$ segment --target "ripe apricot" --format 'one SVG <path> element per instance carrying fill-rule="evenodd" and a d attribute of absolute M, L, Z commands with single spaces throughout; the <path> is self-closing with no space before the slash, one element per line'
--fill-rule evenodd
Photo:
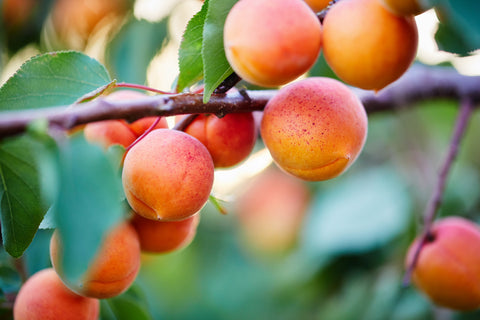
<path fill-rule="evenodd" d="M 252 113 L 232 113 L 220 118 L 214 115 L 206 114 L 198 115 L 196 119 L 183 131 L 193 136 L 205 145 L 212 157 L 215 167 L 219 168 L 233 166 L 244 160 L 251 152 L 255 144 L 257 135 L 255 123 Z"/>
<path fill-rule="evenodd" d="M 141 250 L 145 252 L 156 253 L 167 253 L 184 248 L 190 244 L 194 239 L 200 218 L 200 214 L 198 213 L 186 219 L 178 221 L 156 221 L 149 219 L 147 219 L 137 214 L 134 214 L 131 222 L 139 235 Z"/>
<path fill-rule="evenodd" d="M 394 15 L 382 6 L 378 0 L 342 0 L 334 5 L 327 14 L 323 22 L 323 46 L 325 59 L 337 76 L 348 84 L 367 90 L 380 90 L 396 80 L 409 68 L 415 58 L 418 42 L 418 36 L 416 24 L 413 17 L 402 17 Z"/>
<path fill-rule="evenodd" d="M 313 66 L 319 54 L 321 47 L 321 25 L 315 14 L 303 0 L 243 0 L 238 2 L 233 6 L 226 19 L 224 27 L 224 46 L 227 59 L 235 72 L 246 81 L 260 86 L 271 87 L 285 84 L 300 76 Z"/>
<path fill-rule="evenodd" d="M 311 8 L 314 12 L 319 12 L 326 8 L 329 4 L 331 0 L 304 0 Z"/>
<path fill-rule="evenodd" d="M 134 228 L 128 222 L 124 222 L 112 229 L 103 242 L 93 261 L 79 283 L 67 283 L 63 273 L 63 268 L 61 262 L 61 254 L 62 246 L 57 231 L 55 231 L 51 239 L 50 246 L 50 252 L 52 265 L 59 275 L 69 288 L 80 295 L 90 297 L 102 299 L 116 296 L 128 289 L 135 279 L 140 269 L 140 245 L 138 236 Z"/>
<path fill-rule="evenodd" d="M 166 221 L 183 220 L 198 212 L 207 201 L 213 184 L 214 170 L 213 161 L 206 147 L 199 141 L 193 137 L 181 131 L 165 129 L 159 129 L 151 132 L 129 150 L 125 158 L 122 177 L 123 185 L 126 197 L 133 210 L 144 217 L 149 219 Z"/>
<path fill-rule="evenodd" d="M 275 168 L 270 168 L 256 176 L 246 187 L 245 190 L 236 201 L 236 212 L 238 216 L 240 231 L 247 245 L 254 250 L 263 253 L 284 253 L 295 244 L 309 203 L 310 193 L 305 183 Z"/>
<path fill-rule="evenodd" d="M 353 93 L 350 89 L 340 82 L 331 78 L 311 77 L 285 86 L 268 102 L 265 108 L 261 124 L 261 135 L 275 162 L 284 170 L 302 179 L 315 181 L 329 179 L 337 176 L 347 169 L 355 160 L 362 149 L 366 139 L 367 131 L 367 118 L 365 110 L 359 99 Z"/>
<path fill-rule="evenodd" d="M 66 287 L 53 269 L 51 268 L 39 271 L 30 277 L 22 286 L 15 300 L 13 312 L 15 320 L 52 320 L 57 319 L 80 320 L 94 320 L 98 319 L 100 306 L 99 300 L 78 295 Z"/>
<path fill-rule="evenodd" d="M 480 228 L 474 223 L 461 217 L 449 217 L 436 222 L 431 231 L 431 238 L 425 243 L 420 252 L 419 257 L 412 274 L 412 279 L 415 285 L 422 291 L 437 305 L 452 309 L 464 311 L 480 308 Z M 410 265 L 420 240 L 418 237 L 409 248 L 406 261 L 407 266 Z"/>
<path fill-rule="evenodd" d="M 107 148 L 112 145 L 117 144 L 121 145 L 126 148 L 135 141 L 137 137 L 134 133 L 129 127 L 127 122 L 122 120 L 104 120 L 106 121 L 101 121 L 89 123 L 84 127 L 84 135 L 87 141 L 97 144 L 105 148 Z"/>
<path fill-rule="evenodd" d="M 420 14 L 424 12 L 428 9 L 428 6 L 423 3 L 422 4 L 422 0 L 379 0 L 381 4 L 385 6 L 386 9 L 397 15 L 401 16 L 416 15 Z"/>

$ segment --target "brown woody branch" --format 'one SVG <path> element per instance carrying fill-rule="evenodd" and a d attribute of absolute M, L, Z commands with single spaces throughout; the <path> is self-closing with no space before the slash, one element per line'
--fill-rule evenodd
<path fill-rule="evenodd" d="M 253 90 L 246 92 L 248 96 L 243 92 L 235 92 L 224 94 L 214 94 L 208 103 L 204 104 L 202 94 L 185 93 L 170 95 L 160 95 L 127 101 L 108 101 L 101 97 L 83 104 L 45 108 L 34 110 L 9 111 L 0 113 L 0 138 L 22 133 L 33 120 L 46 119 L 50 125 L 67 130 L 79 125 L 97 121 L 112 119 L 124 119 L 131 121 L 148 116 L 169 116 L 181 114 L 192 114 L 209 113 L 221 116 L 230 113 L 262 111 L 269 99 L 274 96 L 277 90 Z M 480 104 L 480 76 L 472 77 L 461 75 L 451 68 L 413 66 L 403 77 L 390 86 L 376 94 L 371 91 L 353 89 L 363 103 L 369 114 L 407 107 L 419 101 L 438 98 L 458 100 L 468 99 L 475 105 Z"/>

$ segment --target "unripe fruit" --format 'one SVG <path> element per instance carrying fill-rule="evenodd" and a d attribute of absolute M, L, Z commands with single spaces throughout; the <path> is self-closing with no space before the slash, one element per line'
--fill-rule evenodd
<path fill-rule="evenodd" d="M 129 223 L 123 222 L 112 230 L 105 239 L 91 264 L 79 283 L 66 283 L 69 288 L 75 292 L 83 296 L 92 297 L 101 299 L 114 297 L 122 293 L 128 289 L 135 279 L 140 269 L 140 245 L 138 236 L 135 230 Z M 52 264 L 54 268 L 62 279 L 66 281 L 61 263 L 62 246 L 57 231 L 55 231 L 51 239 L 50 246 L 50 252 Z"/>
<path fill-rule="evenodd" d="M 224 27 L 224 44 L 226 56 L 233 69 L 240 77 L 253 84 L 268 87 L 283 85 L 299 77 L 313 66 L 319 54 L 321 46 L 321 25 L 315 14 L 303 0 L 241 0 L 235 4 L 227 16 Z"/>
<path fill-rule="evenodd" d="M 167 221 L 183 220 L 198 212 L 208 200 L 213 183 L 214 169 L 212 158 L 204 145 L 192 136 L 176 130 L 159 129 L 151 132 L 129 150 L 125 158 L 122 177 L 123 185 L 126 197 L 133 210 L 144 217 L 149 219 Z"/>
<path fill-rule="evenodd" d="M 449 217 L 435 223 L 431 231 L 431 237 L 423 246 L 420 252 L 419 257 L 412 274 L 412 281 L 437 305 L 452 309 L 464 311 L 480 308 L 480 230 L 477 225 L 470 221 L 459 217 Z M 408 251 L 406 262 L 408 267 L 411 263 L 421 238 L 417 238 Z"/>
<path fill-rule="evenodd" d="M 323 35 L 324 55 L 328 64 L 339 78 L 351 85 L 364 89 L 380 90 L 396 80 L 409 68 L 415 58 L 418 42 L 417 26 L 413 17 L 402 17 L 394 15 L 382 6 L 378 0 L 342 0 L 334 5 L 327 14 L 323 22 Z"/>
<path fill-rule="evenodd" d="M 141 250 L 145 252 L 156 253 L 167 253 L 184 248 L 190 244 L 194 239 L 200 218 L 200 214 L 198 213 L 186 219 L 178 221 L 156 221 L 144 218 L 138 214 L 134 214 L 131 222 L 139 235 Z"/>
<path fill-rule="evenodd" d="M 424 5 L 421 0 L 379 0 L 382 5 L 384 5 L 386 9 L 397 15 L 401 16 L 416 15 L 420 14 L 424 12 L 428 9 L 428 6 Z"/>
<path fill-rule="evenodd" d="M 275 168 L 270 168 L 256 176 L 247 186 L 245 190 L 236 201 L 236 211 L 238 215 L 240 231 L 248 247 L 260 253 L 277 254 L 284 253 L 295 245 L 309 203 L 310 193 L 305 183 Z"/>
<path fill-rule="evenodd" d="M 337 176 L 347 169 L 355 160 L 362 149 L 366 139 L 367 131 L 367 117 L 363 106 L 359 100 L 348 87 L 336 80 L 328 78 L 312 77 L 288 85 L 282 88 L 266 105 L 261 125 L 261 134 L 264 142 L 276 163 L 284 170 L 302 179 L 315 181 L 329 179 Z"/>
<path fill-rule="evenodd" d="M 40 271 L 31 276 L 22 286 L 15 300 L 13 312 L 15 320 L 44 320 L 53 319 L 84 320 L 94 320 L 98 319 L 100 306 L 99 300 L 77 295 L 65 286 L 55 271 L 51 268 Z"/>
<path fill-rule="evenodd" d="M 239 163 L 245 159 L 252 151 L 256 141 L 257 133 L 254 119 L 252 113 L 232 113 L 220 118 L 214 115 L 208 115 L 202 114 L 197 116 L 195 120 L 183 131 L 193 136 L 205 145 L 212 157 L 215 167 L 219 168 L 226 167 L 230 167 Z"/>
<path fill-rule="evenodd" d="M 314 12 L 319 12 L 326 8 L 329 4 L 331 0 L 304 0 L 311 8 Z"/>

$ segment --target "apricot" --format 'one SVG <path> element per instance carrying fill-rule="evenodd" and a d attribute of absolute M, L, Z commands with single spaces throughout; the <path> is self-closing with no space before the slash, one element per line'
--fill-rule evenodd
<path fill-rule="evenodd" d="M 321 46 L 321 25 L 315 14 L 303 0 L 243 0 L 238 2 L 233 6 L 226 19 L 224 27 L 224 46 L 227 59 L 233 69 L 240 77 L 249 82 L 260 86 L 271 87 L 285 84 L 299 77 L 313 66 L 320 52 Z"/>
<path fill-rule="evenodd" d="M 367 131 L 367 118 L 365 110 L 360 101 L 347 86 L 336 80 L 330 78 L 312 77 L 288 85 L 282 88 L 266 105 L 261 124 L 261 135 L 275 162 L 284 170 L 302 179 L 316 181 L 334 178 L 346 170 L 355 160 L 362 149 L 366 139 Z"/>
<path fill-rule="evenodd" d="M 187 247 L 193 240 L 196 234 L 197 227 L 200 219 L 200 214 L 198 213 L 184 220 L 176 221 L 156 221 L 149 219 L 147 219 L 137 214 L 134 214 L 131 222 L 139 236 L 141 250 L 145 252 L 156 253 L 167 253 Z"/>
<path fill-rule="evenodd" d="M 218 168 L 225 167 L 230 167 L 239 163 L 245 159 L 252 151 L 256 141 L 257 134 L 255 122 L 252 113 L 232 113 L 220 118 L 214 115 L 206 114 L 198 115 L 196 119 L 183 131 L 193 136 L 205 145 L 213 159 L 214 166 Z"/>
<path fill-rule="evenodd" d="M 64 285 L 58 275 L 51 267 L 37 272 L 26 281 L 21 288 L 16 298 L 14 305 L 13 312 L 15 320 L 54 320 L 58 319 L 79 320 L 94 320 L 98 319 L 100 306 L 99 300 L 78 295 L 73 292 Z"/>
<path fill-rule="evenodd" d="M 206 147 L 195 138 L 181 131 L 165 129 L 157 129 L 148 134 L 144 138 L 131 148 L 125 157 L 122 178 L 125 195 L 132 209 L 143 217 L 154 220 L 168 221 L 183 220 L 197 213 L 208 200 L 213 183 L 214 173 L 214 167 L 212 159 Z"/>
<path fill-rule="evenodd" d="M 416 55 L 418 40 L 417 26 L 412 16 L 404 17 L 396 16 L 383 7 L 378 0 L 342 0 L 334 5 L 327 14 L 323 22 L 323 42 L 324 56 L 328 64 L 339 78 L 349 84 L 363 89 L 379 91 L 396 80 L 410 67 Z"/>
<path fill-rule="evenodd" d="M 418 15 L 426 11 L 429 7 L 424 3 L 422 3 L 426 1 L 418 0 L 379 0 L 381 4 L 385 6 L 386 9 L 397 15 L 402 16 L 414 15 Z"/>
<path fill-rule="evenodd" d="M 310 7 L 314 12 L 319 12 L 326 8 L 329 4 L 331 0 L 304 0 Z"/>
<path fill-rule="evenodd" d="M 114 297 L 122 293 L 128 289 L 135 279 L 140 269 L 140 245 L 138 236 L 134 228 L 128 222 L 123 222 L 117 226 L 107 235 L 85 274 L 78 283 L 71 283 L 66 280 L 61 262 L 62 247 L 58 233 L 56 230 L 51 238 L 50 247 L 50 253 L 52 264 L 54 268 L 62 279 L 71 290 L 83 296 L 97 298 L 101 299 Z"/>
<path fill-rule="evenodd" d="M 235 205 L 242 237 L 250 248 L 257 252 L 277 254 L 286 252 L 294 246 L 297 240 L 301 226 L 304 220 L 310 197 L 310 192 L 305 183 L 275 168 L 270 168 L 256 176 L 246 187 L 245 190 L 236 201 Z"/>
<path fill-rule="evenodd" d="M 460 217 L 449 217 L 436 222 L 431 231 L 431 236 L 421 249 L 419 257 L 412 274 L 412 279 L 415 285 L 422 291 L 437 305 L 456 310 L 465 311 L 476 309 L 480 307 L 480 229 L 475 223 Z M 409 248 L 405 264 L 410 265 L 420 240 L 418 237 Z"/>
<path fill-rule="evenodd" d="M 106 121 L 101 121 L 89 123 L 84 127 L 84 135 L 87 141 L 92 143 L 97 144 L 105 148 L 109 147 L 116 144 L 121 145 L 126 148 L 135 141 L 137 137 L 133 131 L 129 127 L 127 122 L 122 120 L 104 120 Z"/>

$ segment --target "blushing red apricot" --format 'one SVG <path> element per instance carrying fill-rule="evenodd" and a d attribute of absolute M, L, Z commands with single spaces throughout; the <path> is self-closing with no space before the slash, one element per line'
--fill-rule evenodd
<path fill-rule="evenodd" d="M 131 129 L 129 128 L 128 123 L 122 120 L 107 120 L 98 122 L 88 123 L 84 128 L 84 135 L 87 141 L 97 144 L 105 148 L 107 148 L 113 145 L 117 144 L 121 145 L 126 148 L 135 141 L 137 137 Z"/>
<path fill-rule="evenodd" d="M 310 193 L 305 183 L 275 168 L 270 168 L 256 176 L 246 187 L 244 191 L 236 201 L 236 211 L 242 236 L 248 246 L 254 250 L 263 253 L 281 254 L 292 248 L 295 244 L 309 204 Z"/>
<path fill-rule="evenodd" d="M 232 113 L 220 118 L 214 115 L 204 114 L 200 115 L 183 131 L 193 136 L 205 145 L 212 157 L 215 167 L 219 168 L 224 167 L 230 167 L 239 163 L 245 159 L 251 152 L 255 144 L 257 135 L 255 123 L 252 113 Z"/>
<path fill-rule="evenodd" d="M 200 214 L 198 213 L 186 219 L 178 221 L 156 221 L 149 219 L 147 219 L 137 214 L 134 214 L 131 222 L 139 236 L 141 250 L 145 252 L 156 253 L 167 253 L 185 248 L 192 242 L 196 234 L 197 227 L 200 219 Z"/>
<path fill-rule="evenodd" d="M 22 286 L 15 300 L 13 312 L 15 320 L 53 320 L 58 319 L 81 320 L 94 320 L 98 319 L 100 306 L 99 300 L 78 295 L 67 288 L 54 270 L 51 268 L 39 271 L 30 277 Z"/>
<path fill-rule="evenodd" d="M 422 291 L 437 305 L 452 309 L 464 311 L 480 308 L 480 228 L 474 223 L 461 217 L 449 217 L 435 223 L 432 229 L 432 238 L 422 248 L 417 262 L 412 274 L 412 279 L 415 285 Z M 409 248 L 405 264 L 410 265 L 420 240 L 418 237 Z"/>
<path fill-rule="evenodd" d="M 314 12 L 319 12 L 326 8 L 329 4 L 331 0 L 304 0 L 311 8 Z"/>
<path fill-rule="evenodd" d="M 316 181 L 334 178 L 346 170 L 355 160 L 362 149 L 366 139 L 367 131 L 367 118 L 365 110 L 359 99 L 355 96 L 351 90 L 339 81 L 330 78 L 312 77 L 285 86 L 266 104 L 261 124 L 261 135 L 265 144 L 278 166 L 284 170 L 302 179 Z"/>
<path fill-rule="evenodd" d="M 351 85 L 368 90 L 380 90 L 396 80 L 410 67 L 416 55 L 418 40 L 417 26 L 413 17 L 402 17 L 394 15 L 382 6 L 378 0 L 342 0 L 334 5 L 327 14 L 323 22 L 323 48 L 324 56 L 328 64 L 339 78 Z"/>
<path fill-rule="evenodd" d="M 56 230 L 51 238 L 50 247 L 50 254 L 53 267 L 71 290 L 83 296 L 97 298 L 101 299 L 114 297 L 122 293 L 128 289 L 135 279 L 140 269 L 140 245 L 138 236 L 134 228 L 128 222 L 124 222 L 114 228 L 107 236 L 102 244 L 93 261 L 79 283 L 67 283 L 63 273 L 63 268 L 61 264 L 61 252 L 62 248 L 59 236 Z"/>
<path fill-rule="evenodd" d="M 299 77 L 313 66 L 320 52 L 321 46 L 321 25 L 315 14 L 303 0 L 243 0 L 238 2 L 233 6 L 226 19 L 224 27 L 224 46 L 227 59 L 235 72 L 246 81 L 260 86 L 271 87 L 285 84 Z"/>
<path fill-rule="evenodd" d="M 430 7 L 424 3 L 426 1 L 418 0 L 379 0 L 382 5 L 387 9 L 393 13 L 400 16 L 417 15 L 423 13 Z"/>
<path fill-rule="evenodd" d="M 144 217 L 149 219 L 167 221 L 183 220 L 197 213 L 207 201 L 213 184 L 214 170 L 213 161 L 206 147 L 199 141 L 186 133 L 175 130 L 159 129 L 151 132 L 129 150 L 125 158 L 122 177 L 123 185 L 126 197 L 133 210 Z"/>

